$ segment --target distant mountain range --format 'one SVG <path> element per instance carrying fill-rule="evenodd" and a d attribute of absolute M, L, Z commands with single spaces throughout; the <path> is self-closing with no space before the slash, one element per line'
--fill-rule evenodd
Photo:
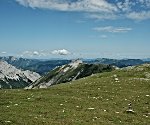
<path fill-rule="evenodd" d="M 41 77 L 40 76 L 40 75 L 34 72 L 27 70 L 26 71 L 18 69 L 15 67 L 9 64 L 5 61 L 0 61 L 0 88 L 10 89 L 17 88 L 23 88 L 29 85 L 33 82 L 34 82 Z"/>
<path fill-rule="evenodd" d="M 47 88 L 53 85 L 60 84 L 60 83 L 64 83 L 76 80 L 84 77 L 89 76 L 96 73 L 100 73 L 108 71 L 113 71 L 111 70 L 115 69 L 113 66 L 101 64 L 90 64 L 82 63 L 82 61 L 80 60 L 76 60 L 68 64 L 64 65 L 60 67 L 57 67 L 48 73 L 44 76 L 39 79 L 31 85 L 29 87 L 25 87 L 28 89 L 35 88 Z"/>
<path fill-rule="evenodd" d="M 149 59 L 143 59 L 145 60 L 137 59 L 120 59 L 122 60 L 112 59 L 103 58 L 97 59 L 88 59 L 76 60 L 72 62 L 71 60 L 48 60 L 32 59 L 18 58 L 11 56 L 7 57 L 0 57 L 0 88 L 23 88 L 27 86 L 29 86 L 29 88 L 43 88 L 48 87 L 52 85 L 68 82 L 88 76 L 92 75 L 93 74 L 102 72 L 106 71 L 110 71 L 114 69 L 114 66 L 121 68 L 123 67 L 139 65 L 146 63 L 150 63 Z M 39 76 L 42 75 L 42 77 Z"/>
<path fill-rule="evenodd" d="M 61 65 L 69 64 L 72 60 L 55 59 L 51 60 L 49 59 L 46 60 L 34 59 L 18 58 L 11 56 L 7 57 L 0 57 L 0 60 L 3 60 L 19 69 L 28 70 L 36 72 L 40 74 L 40 75 L 44 75 L 53 69 L 58 66 L 63 66 Z M 149 58 L 145 59 L 114 59 L 103 58 L 100 58 L 96 59 L 81 59 L 84 63 L 93 64 L 105 64 L 112 65 L 116 66 L 120 68 L 130 66 L 141 65 L 139 64 L 149 63 L 150 61 L 150 59 Z"/>
<path fill-rule="evenodd" d="M 127 67 L 127 66 L 131 66 L 140 65 L 146 63 L 150 63 L 150 60 L 146 59 L 119 59 L 121 60 L 117 59 L 112 59 L 104 58 L 100 58 L 98 59 L 84 60 L 84 62 L 91 64 L 107 64 L 116 66 L 120 68 Z"/>
<path fill-rule="evenodd" d="M 65 64 L 67 64 L 71 62 L 71 60 L 46 60 L 34 59 L 18 58 L 11 56 L 7 57 L 0 57 L 0 60 L 3 60 L 19 69 L 28 70 L 29 70 L 39 73 L 40 75 L 44 75 L 45 74 L 57 66 L 61 66 Z"/>
<path fill-rule="evenodd" d="M 145 59 L 142 60 L 145 61 L 150 62 L 150 58 L 147 58 Z"/>

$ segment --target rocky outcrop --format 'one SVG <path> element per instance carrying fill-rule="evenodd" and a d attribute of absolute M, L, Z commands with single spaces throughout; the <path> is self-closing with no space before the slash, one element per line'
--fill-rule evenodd
<path fill-rule="evenodd" d="M 1 88 L 22 88 L 28 85 L 29 85 L 34 82 L 41 77 L 40 76 L 38 73 L 37 73 L 27 70 L 25 71 L 18 69 L 15 67 L 11 65 L 4 61 L 0 61 L 0 84 Z"/>

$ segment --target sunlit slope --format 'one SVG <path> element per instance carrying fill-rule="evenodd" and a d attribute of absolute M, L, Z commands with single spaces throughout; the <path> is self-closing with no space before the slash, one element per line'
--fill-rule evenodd
<path fill-rule="evenodd" d="M 128 68 L 100 74 L 96 74 L 70 83 L 66 83 L 58 85 L 53 86 L 48 89 L 22 90 L 0 90 L 0 124 L 4 125 L 6 124 L 10 124 L 45 125 L 149 125 L 150 123 L 150 65 L 146 64 L 145 65 L 133 67 Z"/>
<path fill-rule="evenodd" d="M 98 64 L 90 64 L 84 63 L 80 60 L 76 60 L 68 64 L 64 65 L 63 66 L 54 68 L 54 69 L 45 75 L 38 79 L 38 80 L 28 87 L 26 87 L 26 89 L 37 88 L 47 88 L 53 85 L 69 82 L 85 77 L 89 76 L 96 73 L 109 72 L 115 69 L 116 68 L 110 65 Z"/>

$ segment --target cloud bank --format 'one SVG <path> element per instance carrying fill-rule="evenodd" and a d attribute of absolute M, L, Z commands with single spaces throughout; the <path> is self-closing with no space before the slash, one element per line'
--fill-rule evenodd
<path fill-rule="evenodd" d="M 2 54 L 7 54 L 7 52 L 3 51 L 4 52 L 0 52 Z"/>
<path fill-rule="evenodd" d="M 110 19 L 123 18 L 127 18 L 135 20 L 143 20 L 150 19 L 150 0 L 111 0 L 113 1 L 107 0 L 73 0 L 75 1 L 69 0 L 16 0 L 19 4 L 24 6 L 27 7 L 35 8 L 46 9 L 61 11 L 70 11 L 83 12 L 88 13 L 88 17 L 90 18 L 101 19 Z"/>
<path fill-rule="evenodd" d="M 111 26 L 108 26 L 104 27 L 97 27 L 93 28 L 93 30 L 101 32 L 105 32 L 116 33 L 122 33 L 127 32 L 132 30 L 132 28 L 124 27 L 115 27 Z"/>
<path fill-rule="evenodd" d="M 67 55 L 71 53 L 67 50 L 65 49 L 61 49 L 63 50 L 56 50 L 52 51 L 52 54 L 61 55 Z"/>
<path fill-rule="evenodd" d="M 27 51 L 21 52 L 23 53 L 19 56 L 24 57 L 43 57 L 55 55 L 62 55 L 66 56 L 72 53 L 65 49 L 61 49 L 63 50 L 59 50 L 47 51 L 42 50 L 38 51 Z"/>
<path fill-rule="evenodd" d="M 109 3 L 105 0 L 77 0 L 74 2 L 69 1 L 71 0 L 15 0 L 20 4 L 28 7 L 37 8 L 52 9 L 62 11 L 78 11 L 93 12 L 104 11 L 108 12 L 111 11 L 115 11 L 118 9 L 115 6 Z"/>

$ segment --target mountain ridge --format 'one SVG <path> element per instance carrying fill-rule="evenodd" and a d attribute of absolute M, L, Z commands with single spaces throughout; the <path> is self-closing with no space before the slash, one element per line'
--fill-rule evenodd
<path fill-rule="evenodd" d="M 26 87 L 26 89 L 31 88 L 47 88 L 53 85 L 60 84 L 60 83 L 64 83 L 72 81 L 89 76 L 93 74 L 98 73 L 109 71 L 111 71 L 116 68 L 114 67 L 109 65 L 99 64 L 90 64 L 84 63 L 80 60 L 74 60 L 74 61 L 68 64 L 58 67 L 57 67 L 48 73 L 44 76 L 43 76 L 31 85 L 32 86 Z"/>
<path fill-rule="evenodd" d="M 24 71 L 24 70 L 17 69 L 17 68 L 7 63 L 6 61 L 0 60 L 0 86 L 1 84 L 0 88 L 8 88 L 6 89 L 11 88 L 11 89 L 14 88 L 23 88 L 28 85 L 35 81 L 39 78 L 40 78 L 40 75 L 37 73 L 27 70 Z"/>
<path fill-rule="evenodd" d="M 73 60 L 69 59 L 38 59 L 32 59 L 22 58 L 18 58 L 13 56 L 9 56 L 7 57 L 0 57 L 0 59 L 5 61 L 19 69 L 28 70 L 36 72 L 40 74 L 41 75 L 45 75 L 47 73 L 51 70 L 58 66 L 62 66 L 63 65 L 68 64 Z M 140 64 L 149 63 L 150 61 L 149 59 L 116 59 L 102 58 L 98 58 L 96 59 L 79 59 L 81 60 L 85 63 L 92 64 L 104 64 L 113 65 L 118 67 L 121 68 L 129 66 L 140 65 Z"/>

